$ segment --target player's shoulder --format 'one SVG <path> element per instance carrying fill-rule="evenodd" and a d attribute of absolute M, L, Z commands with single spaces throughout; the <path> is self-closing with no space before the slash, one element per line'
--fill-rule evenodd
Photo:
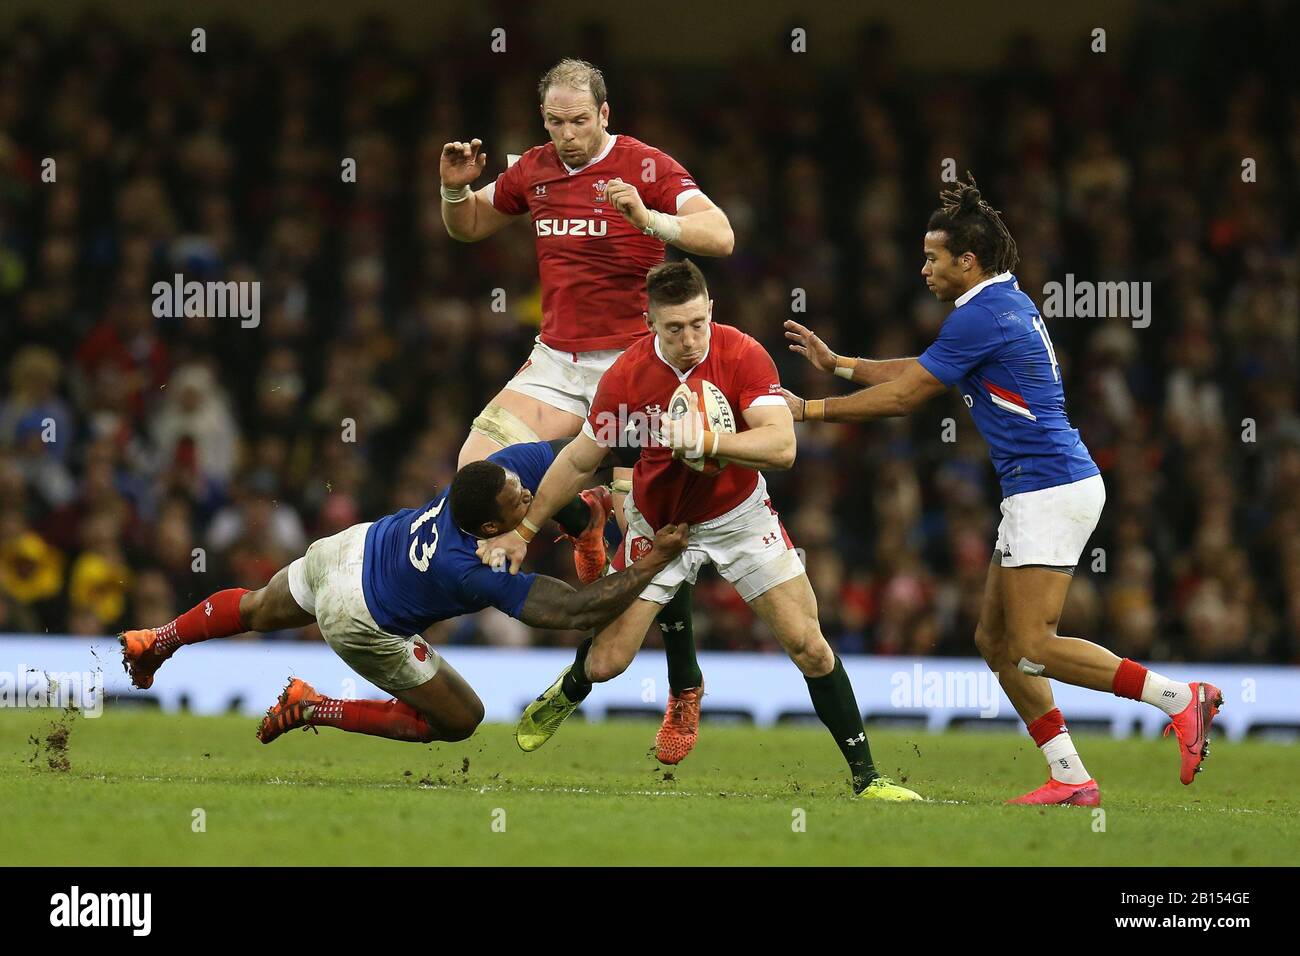
<path fill-rule="evenodd" d="M 661 153 L 662 151 L 636 138 L 626 134 L 621 133 L 616 136 L 612 149 L 616 152 L 644 154 Z"/>
<path fill-rule="evenodd" d="M 760 342 L 751 335 L 736 327 L 715 321 L 712 328 L 711 348 L 716 348 L 721 355 L 736 356 L 754 349 L 766 351 Z"/>
<path fill-rule="evenodd" d="M 552 141 L 529 148 L 519 155 L 515 162 L 509 164 L 509 168 L 516 168 L 520 174 L 526 175 L 559 167 L 558 153 Z"/>

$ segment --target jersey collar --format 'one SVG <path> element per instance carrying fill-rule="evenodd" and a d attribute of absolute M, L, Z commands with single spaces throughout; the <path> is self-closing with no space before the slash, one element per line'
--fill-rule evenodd
<path fill-rule="evenodd" d="M 959 307 L 963 306 L 985 288 L 994 283 L 998 283 L 1012 280 L 1014 277 L 1009 271 L 984 280 L 974 286 L 955 300 L 954 306 Z"/>
<path fill-rule="evenodd" d="M 595 156 L 584 165 L 576 168 L 570 166 L 562 160 L 560 161 L 570 176 L 600 162 L 607 156 L 612 149 L 619 134 L 611 134 L 609 137 L 605 147 Z"/>
<path fill-rule="evenodd" d="M 709 343 L 706 347 L 706 351 L 698 363 L 684 373 L 665 358 L 662 353 L 658 336 L 654 335 L 654 349 L 659 359 L 676 374 L 680 382 L 684 383 L 691 373 L 706 362 L 711 349 L 712 329 L 712 322 L 710 322 L 709 335 Z"/>

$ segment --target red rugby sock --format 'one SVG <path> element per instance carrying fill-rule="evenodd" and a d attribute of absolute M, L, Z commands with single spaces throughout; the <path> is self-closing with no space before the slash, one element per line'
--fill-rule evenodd
<path fill-rule="evenodd" d="M 425 716 L 413 707 L 395 699 L 386 701 L 370 700 L 347 700 L 323 697 L 314 704 L 313 715 L 306 721 L 309 725 L 337 727 L 341 730 L 404 741 L 428 742 L 435 739 L 436 731 Z"/>
<path fill-rule="evenodd" d="M 248 589 L 233 588 L 218 592 L 167 624 L 155 630 L 157 637 L 156 647 L 167 652 L 174 652 L 178 647 L 217 638 L 243 633 L 248 629 L 239 612 L 239 602 Z"/>
<path fill-rule="evenodd" d="M 1028 724 L 1027 728 L 1036 745 L 1041 748 L 1045 744 L 1060 734 L 1067 732 L 1063 716 L 1059 708 L 1054 708 L 1041 717 Z"/>
<path fill-rule="evenodd" d="M 1112 687 L 1115 696 L 1142 701 L 1142 695 L 1147 673 L 1147 668 L 1131 659 L 1123 658 L 1113 678 Z"/>

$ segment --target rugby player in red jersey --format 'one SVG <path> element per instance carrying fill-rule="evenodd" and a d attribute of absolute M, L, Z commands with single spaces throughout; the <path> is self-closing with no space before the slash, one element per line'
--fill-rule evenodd
<path fill-rule="evenodd" d="M 540 112 L 551 142 L 526 151 L 492 182 L 473 192 L 470 187 L 487 166 L 480 139 L 445 144 L 441 155 L 442 215 L 450 237 L 465 242 L 480 241 L 529 213 L 534 234 L 542 292 L 542 326 L 533 351 L 516 374 L 475 419 L 458 461 L 461 467 L 511 444 L 575 436 L 588 414 L 599 379 L 625 348 L 646 337 L 644 280 L 647 270 L 665 259 L 665 243 L 696 255 L 723 256 L 731 253 L 735 239 L 726 215 L 705 196 L 687 171 L 670 156 L 627 135 L 609 133 L 610 108 L 602 72 L 583 60 L 565 59 L 546 73 L 539 84 Z M 684 759 L 696 741 L 702 682 L 691 627 L 691 587 L 683 587 L 657 618 L 667 653 L 670 694 L 657 742 L 658 759 L 670 764 Z M 553 516 L 573 540 L 579 579 L 595 580 L 605 569 L 604 525 L 611 508 L 617 513 L 630 473 L 616 469 L 613 499 L 604 487 L 583 492 Z"/>
<path fill-rule="evenodd" d="M 515 734 L 521 748 L 530 752 L 545 744 L 592 689 L 593 683 L 610 680 L 626 670 L 662 605 L 711 561 L 772 631 L 805 678 L 816 713 L 835 738 L 850 769 L 854 791 L 867 799 L 918 800 L 917 794 L 892 782 L 875 770 L 855 694 L 842 663 L 819 630 L 816 595 L 772 504 L 761 469 L 788 469 L 794 464 L 796 448 L 793 424 L 772 359 L 756 340 L 733 327 L 711 323 L 713 307 L 701 271 L 690 261 L 660 264 L 647 274 L 648 326 L 654 334 L 627 349 L 604 375 L 581 433 L 557 456 L 540 483 L 526 517 L 536 525 L 546 520 L 590 479 L 610 449 L 635 440 L 641 450 L 626 503 L 627 532 L 613 567 L 626 568 L 648 553 L 657 529 L 680 523 L 689 525 L 690 547 L 657 575 L 627 610 L 579 646 L 574 663 L 523 713 Z M 482 542 L 478 552 L 485 562 L 516 573 L 528 548 L 524 538 L 513 531 Z M 732 431 L 713 430 L 700 412 L 699 395 L 711 382 L 734 411 Z M 666 414 L 684 385 L 689 391 L 688 408 L 677 419 Z"/>

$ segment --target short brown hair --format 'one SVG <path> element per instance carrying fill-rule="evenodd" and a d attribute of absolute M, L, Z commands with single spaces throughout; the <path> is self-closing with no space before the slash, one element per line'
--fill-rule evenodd
<path fill-rule="evenodd" d="M 590 92 L 598 108 L 606 102 L 607 90 L 602 72 L 592 64 L 584 60 L 573 58 L 564 58 L 542 75 L 538 86 L 539 102 L 543 104 L 550 86 L 563 86 L 577 90 L 586 90 Z"/>
<path fill-rule="evenodd" d="M 689 260 L 665 262 L 654 267 L 647 272 L 646 286 L 649 307 L 661 305 L 679 305 L 693 300 L 702 295 L 707 299 L 708 293 L 705 279 L 699 268 Z"/>

